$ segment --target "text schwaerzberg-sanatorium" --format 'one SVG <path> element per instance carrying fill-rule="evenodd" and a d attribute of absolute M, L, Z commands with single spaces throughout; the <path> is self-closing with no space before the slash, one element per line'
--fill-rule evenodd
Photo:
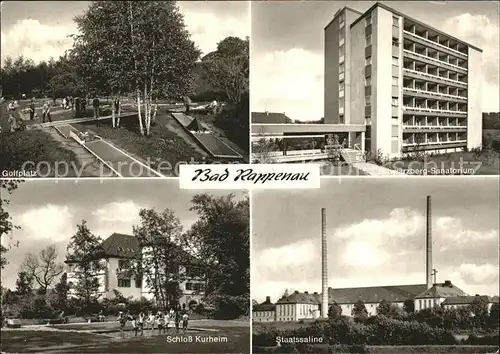
<path fill-rule="evenodd" d="M 269 181 L 280 181 L 284 182 L 291 181 L 308 181 L 310 177 L 310 172 L 266 172 L 254 172 L 253 168 L 239 169 L 235 169 L 234 175 L 230 176 L 229 170 L 226 167 L 223 173 L 213 173 L 211 168 L 204 168 L 202 169 L 196 169 L 192 181 L 207 182 L 223 182 L 230 178 L 235 182 L 249 182 L 255 184 L 263 184 Z"/>

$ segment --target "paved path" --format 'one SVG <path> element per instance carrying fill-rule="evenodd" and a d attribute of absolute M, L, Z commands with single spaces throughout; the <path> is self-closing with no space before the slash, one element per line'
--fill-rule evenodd
<path fill-rule="evenodd" d="M 109 142 L 98 137 L 97 139 L 91 141 L 83 142 L 78 141 L 78 139 L 71 137 L 78 134 L 79 132 L 76 128 L 68 124 L 60 126 L 54 127 L 58 132 L 68 140 L 67 144 L 70 145 L 75 143 L 84 148 L 87 153 L 92 156 L 108 169 L 112 171 L 115 176 L 122 177 L 163 177 L 162 175 L 140 161 L 131 156 L 126 152 L 115 146 Z M 109 174 L 103 177 L 111 177 L 111 175 Z"/>
<path fill-rule="evenodd" d="M 364 162 L 355 162 L 357 163 L 352 163 L 352 166 L 360 170 L 369 175 L 374 176 L 381 176 L 394 175 L 403 176 L 404 174 L 394 170 L 385 167 L 370 163 Z"/>

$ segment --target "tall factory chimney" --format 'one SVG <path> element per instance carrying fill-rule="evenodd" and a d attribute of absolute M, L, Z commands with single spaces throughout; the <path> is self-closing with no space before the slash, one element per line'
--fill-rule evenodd
<path fill-rule="evenodd" d="M 427 289 L 430 289 L 433 285 L 433 280 L 432 276 L 433 272 L 432 255 L 432 221 L 431 200 L 431 196 L 427 196 L 427 204 L 426 227 L 426 281 Z"/>
<path fill-rule="evenodd" d="M 326 209 L 322 207 L 321 211 L 322 223 L 322 293 L 321 312 L 321 316 L 326 319 L 328 315 L 328 273 L 327 250 L 327 246 L 326 223 Z"/>

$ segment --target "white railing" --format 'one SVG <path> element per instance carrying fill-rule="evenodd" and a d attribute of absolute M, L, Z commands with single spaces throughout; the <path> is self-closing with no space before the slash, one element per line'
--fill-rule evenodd
<path fill-rule="evenodd" d="M 437 59 L 412 51 L 405 49 L 403 49 L 403 52 L 407 54 L 414 55 L 421 58 L 429 60 L 437 63 L 441 65 L 447 65 L 453 67 L 457 69 L 460 69 L 464 71 L 468 71 L 468 69 L 460 66 L 456 65 Z"/>
<path fill-rule="evenodd" d="M 406 87 L 403 87 L 403 91 L 404 90 L 412 91 L 418 93 L 423 93 L 431 95 L 434 95 L 442 97 L 448 97 L 452 98 L 459 99 L 467 100 L 467 97 L 460 96 L 456 95 L 445 94 L 437 92 L 423 90 Z"/>
<path fill-rule="evenodd" d="M 438 144 L 440 145 L 444 144 L 444 145 L 452 143 L 465 143 L 468 141 L 466 140 L 459 140 L 451 141 L 453 140 L 450 140 L 446 141 L 427 141 L 419 143 L 414 143 L 404 142 L 403 140 L 403 146 L 407 146 L 424 145 Z"/>
<path fill-rule="evenodd" d="M 466 57 L 468 57 L 468 54 L 464 53 L 449 47 L 441 44 L 437 42 L 433 41 L 429 39 L 418 35 L 418 34 L 405 30 L 402 31 L 406 34 L 409 34 L 413 36 L 428 42 L 433 43 L 433 44 L 443 48 L 445 48 L 455 53 L 460 54 Z"/>
<path fill-rule="evenodd" d="M 428 129 L 457 129 L 461 128 L 465 129 L 468 127 L 466 126 L 446 125 L 403 125 L 403 129 L 423 129 L 421 130 Z"/>
<path fill-rule="evenodd" d="M 411 110 L 425 112 L 437 113 L 441 113 L 456 114 L 467 115 L 467 112 L 465 111 L 442 110 L 440 109 L 424 108 L 408 106 L 403 106 L 403 110 Z"/>
<path fill-rule="evenodd" d="M 286 155 L 284 155 L 284 151 L 274 151 L 269 153 L 270 156 L 295 156 L 316 155 L 324 153 L 319 149 L 310 149 L 308 150 L 288 150 L 286 151 Z"/>
<path fill-rule="evenodd" d="M 461 84 L 467 86 L 467 84 L 468 83 L 457 80 L 455 80 L 435 75 L 430 74 L 415 70 L 407 68 L 403 68 L 403 70 L 404 70 L 420 75 L 424 77 L 427 77 L 435 79 L 439 79 L 444 81 L 448 81 L 455 84 Z"/>

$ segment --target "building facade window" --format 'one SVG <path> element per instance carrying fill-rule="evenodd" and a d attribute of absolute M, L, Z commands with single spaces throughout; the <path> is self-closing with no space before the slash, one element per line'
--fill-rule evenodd
<path fill-rule="evenodd" d="M 345 70 L 345 64 L 343 63 L 342 62 L 339 66 L 339 73 L 343 73 Z"/>
<path fill-rule="evenodd" d="M 343 81 L 339 83 L 339 90 L 344 90 L 345 85 L 344 81 Z"/>
<path fill-rule="evenodd" d="M 129 279 L 118 279 L 118 287 L 129 288 L 131 287 L 131 280 Z"/>
<path fill-rule="evenodd" d="M 366 38 L 366 45 L 367 47 L 372 44 L 372 35 L 370 34 L 371 35 L 367 35 Z"/>
<path fill-rule="evenodd" d="M 371 16 L 368 16 L 365 21 L 366 26 L 370 25 L 371 23 Z"/>
<path fill-rule="evenodd" d="M 365 102 L 366 106 L 371 106 L 371 96 L 365 96 Z"/>
<path fill-rule="evenodd" d="M 397 97 L 393 97 L 392 100 L 392 106 L 397 106 L 399 105 L 399 101 Z"/>
<path fill-rule="evenodd" d="M 342 44 L 339 48 L 339 57 L 342 56 L 344 56 L 345 52 L 345 46 L 343 45 Z"/>
<path fill-rule="evenodd" d="M 345 118 L 344 114 L 339 114 L 339 118 L 340 124 L 345 124 Z M 343 112 L 343 107 L 342 110 Z"/>
<path fill-rule="evenodd" d="M 135 287 L 138 288 L 142 288 L 142 279 L 138 278 L 136 279 L 135 280 Z"/>
<path fill-rule="evenodd" d="M 395 47 L 399 47 L 399 40 L 395 38 L 392 38 L 392 46 Z"/>
<path fill-rule="evenodd" d="M 372 60 L 371 56 L 367 58 L 365 58 L 365 65 L 370 65 L 372 64 Z"/>
<path fill-rule="evenodd" d="M 394 86 L 398 86 L 399 80 L 399 78 L 397 77 L 392 77 L 392 85 Z"/>
<path fill-rule="evenodd" d="M 344 97 L 344 92 L 345 94 L 344 90 L 340 90 L 339 93 L 339 97 Z"/>
<path fill-rule="evenodd" d="M 399 18 L 397 16 L 393 16 L 393 26 L 399 26 Z"/>
<path fill-rule="evenodd" d="M 395 65 L 399 65 L 399 59 L 396 57 L 392 57 L 392 64 Z"/>
<path fill-rule="evenodd" d="M 399 136 L 399 130 L 397 125 L 392 125 L 391 130 L 391 137 L 394 138 L 398 138 Z"/>
<path fill-rule="evenodd" d="M 365 86 L 371 86 L 371 76 L 367 77 L 365 79 Z"/>

